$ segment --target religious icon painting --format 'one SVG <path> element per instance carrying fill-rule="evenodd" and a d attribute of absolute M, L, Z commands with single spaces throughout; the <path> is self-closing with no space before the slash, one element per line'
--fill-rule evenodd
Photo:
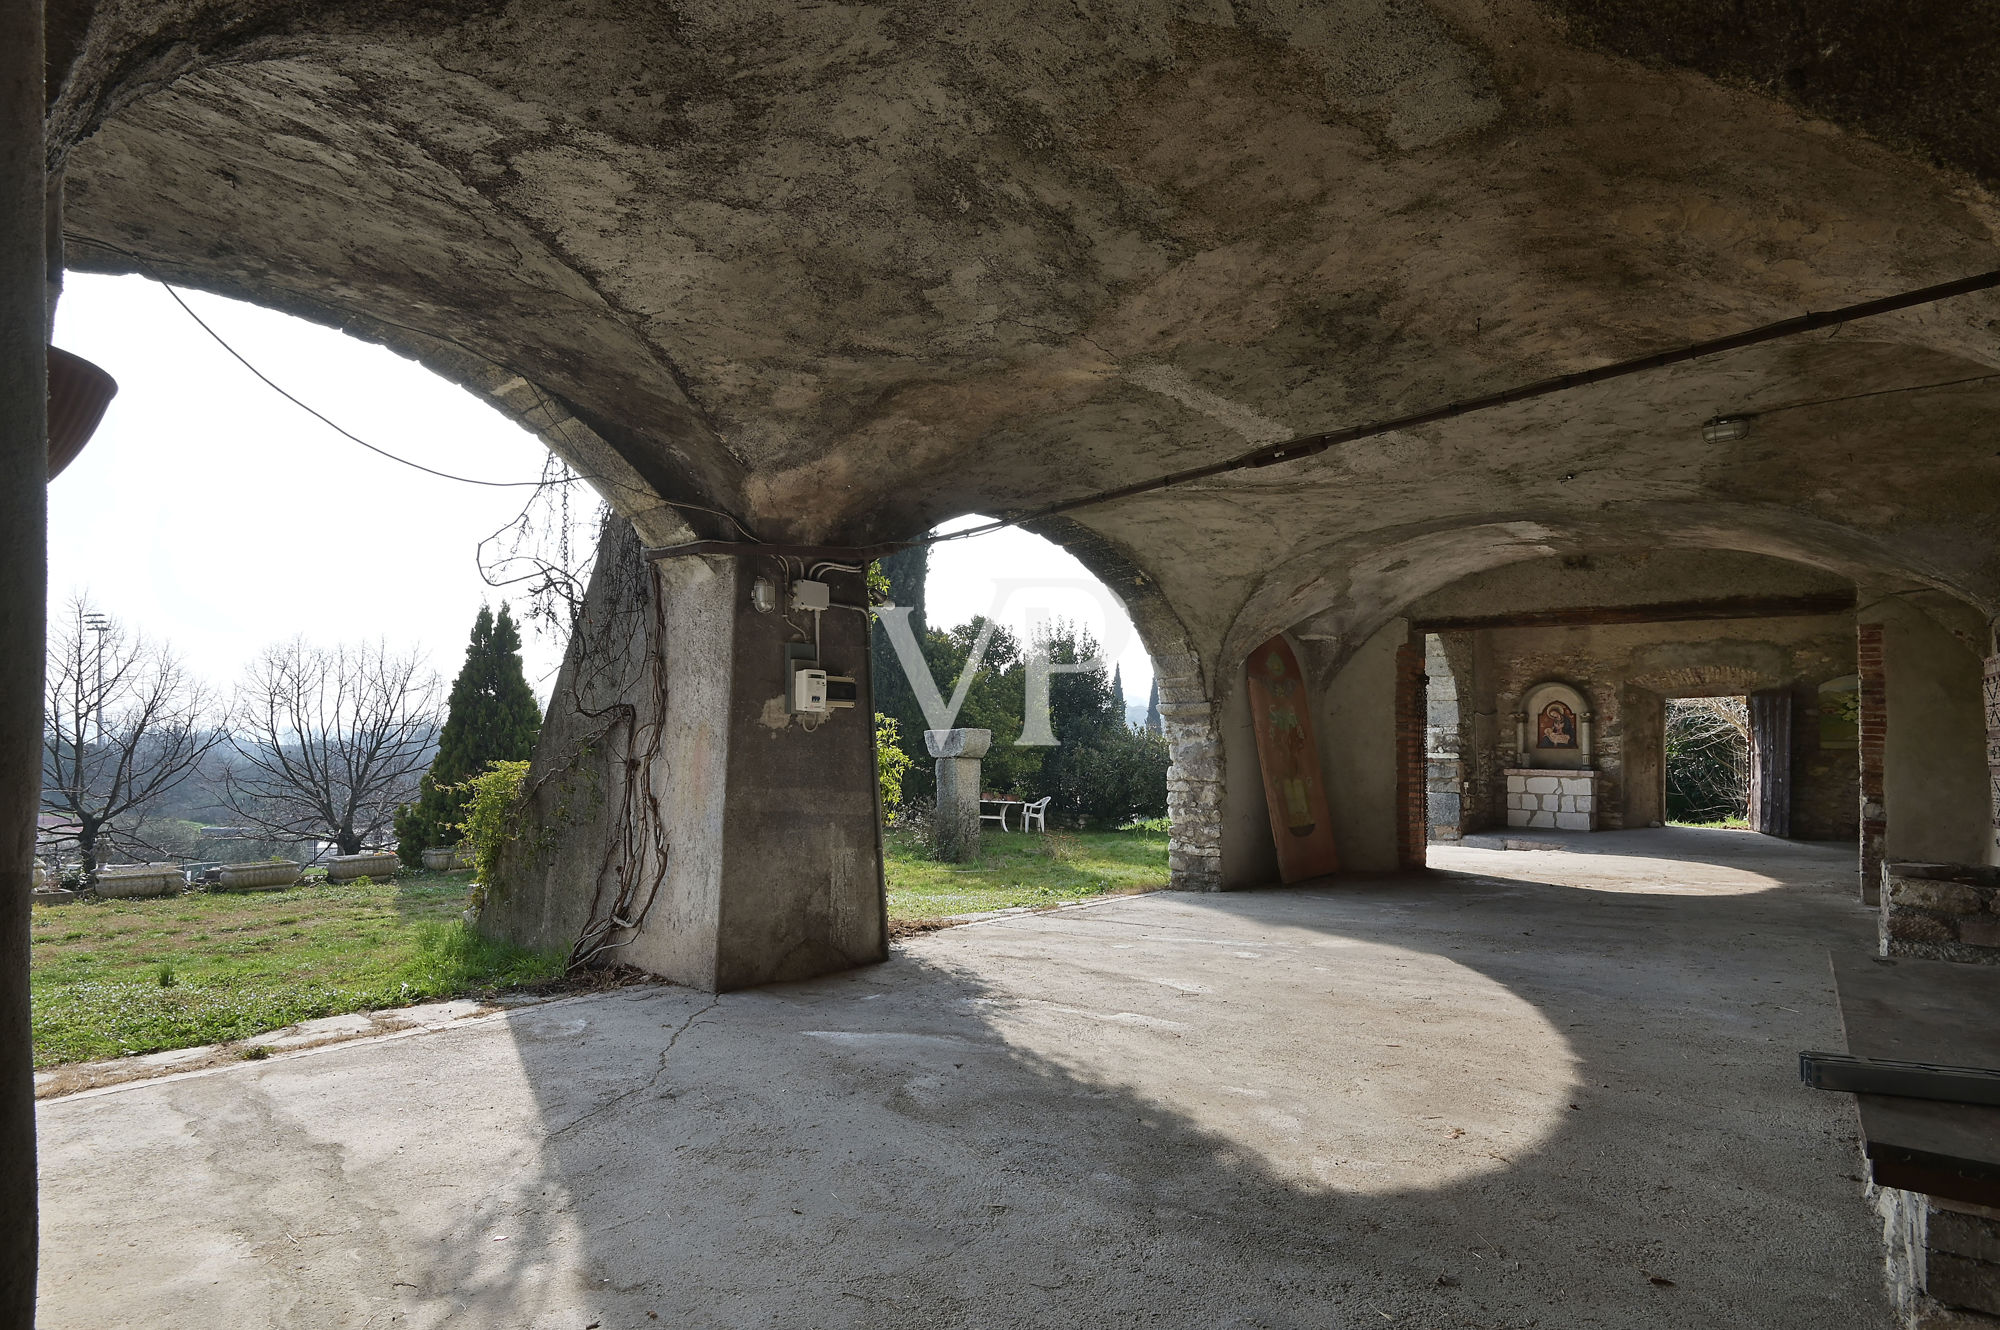
<path fill-rule="evenodd" d="M 1550 701 L 1539 713 L 1536 724 L 1536 747 L 1546 749 L 1569 749 L 1577 747 L 1577 722 L 1573 709 L 1561 701 Z"/>

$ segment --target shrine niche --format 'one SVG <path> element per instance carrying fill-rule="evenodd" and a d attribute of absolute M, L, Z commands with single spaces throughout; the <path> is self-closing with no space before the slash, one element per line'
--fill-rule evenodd
<path fill-rule="evenodd" d="M 1506 770 L 1508 826 L 1580 831 L 1596 830 L 1597 773 L 1593 765 L 1593 711 L 1583 692 L 1569 685 L 1551 681 L 1533 685 L 1522 694 L 1519 709 L 1514 713 L 1517 765 Z"/>

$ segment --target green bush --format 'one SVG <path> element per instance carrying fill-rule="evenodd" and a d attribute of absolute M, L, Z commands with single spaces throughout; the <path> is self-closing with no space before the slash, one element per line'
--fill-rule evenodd
<path fill-rule="evenodd" d="M 875 724 L 874 737 L 881 810 L 885 823 L 891 818 L 893 810 L 902 802 L 903 775 L 912 764 L 912 759 L 900 747 L 898 722 L 893 718 L 877 713 L 874 718 Z"/>
<path fill-rule="evenodd" d="M 515 837 L 521 796 L 530 763 L 526 761 L 497 761 L 488 764 L 484 772 L 461 784 L 466 796 L 463 819 L 457 826 L 472 852 L 473 863 L 479 882 L 490 882 L 501 848 Z"/>

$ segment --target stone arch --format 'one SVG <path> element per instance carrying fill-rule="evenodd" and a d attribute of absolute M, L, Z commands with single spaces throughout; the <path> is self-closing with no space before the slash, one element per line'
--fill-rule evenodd
<path fill-rule="evenodd" d="M 1458 841 L 1465 832 L 1467 803 L 1481 807 L 1478 794 L 1471 789 L 1477 779 L 1474 769 L 1478 749 L 1473 731 L 1472 700 L 1464 685 L 1469 684 L 1470 643 L 1464 634 L 1423 634 L 1425 690 L 1425 794 L 1427 839 L 1437 841 Z"/>
<path fill-rule="evenodd" d="M 1611 553 L 1638 548 L 1712 549 L 1770 556 L 1860 581 L 1883 580 L 1935 588 L 1991 616 L 2000 606 L 2000 592 L 1977 550 L 1908 550 L 1841 524 L 1754 508 L 1724 511 L 1713 506 L 1669 503 L 1624 510 L 1590 519 L 1531 516 L 1472 524 L 1445 523 L 1387 530 L 1294 555 L 1263 578 L 1229 628 L 1224 655 L 1239 654 L 1277 628 L 1298 625 L 1305 635 L 1331 644 L 1334 660 L 1423 596 L 1474 573 L 1538 557 Z M 1633 530 L 1659 531 L 1658 539 L 1636 546 Z M 1699 523 L 1677 521 L 1696 510 L 1705 515 Z"/>
<path fill-rule="evenodd" d="M 1224 783 L 1224 760 L 1217 708 L 1209 678 L 1181 618 L 1160 587 L 1132 553 L 1107 536 L 1068 518 L 1055 517 L 1024 524 L 1025 529 L 1066 549 L 1120 599 L 1153 660 L 1160 691 L 1160 711 L 1169 747 L 1170 880 L 1176 889 L 1210 891 L 1221 889 L 1221 824 Z"/>
<path fill-rule="evenodd" d="M 141 260 L 89 242 L 72 240 L 67 246 L 69 266 L 81 272 L 139 276 L 276 310 L 392 350 L 480 399 L 536 437 L 590 485 L 616 514 L 632 523 L 645 544 L 666 545 L 704 537 L 735 538 L 735 534 L 715 514 L 701 512 L 716 500 L 687 474 L 674 474 L 629 441 L 618 426 L 590 417 L 567 398 L 445 336 L 298 296 L 281 288 L 228 280 L 166 264 Z"/>

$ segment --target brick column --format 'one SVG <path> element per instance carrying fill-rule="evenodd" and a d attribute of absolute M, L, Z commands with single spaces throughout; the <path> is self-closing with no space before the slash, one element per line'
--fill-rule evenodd
<path fill-rule="evenodd" d="M 1427 706 L 1424 649 L 1421 639 L 1411 639 L 1397 646 L 1394 715 L 1397 757 L 1397 842 L 1399 867 L 1407 869 L 1425 867 L 1428 817 L 1425 745 Z"/>
<path fill-rule="evenodd" d="M 1884 767 L 1887 724 L 1883 625 L 1876 623 L 1857 624 L 1857 671 L 1859 683 L 1859 788 L 1860 810 L 1859 869 L 1860 900 L 1869 906 L 1879 904 L 1887 819 L 1884 790 Z"/>

